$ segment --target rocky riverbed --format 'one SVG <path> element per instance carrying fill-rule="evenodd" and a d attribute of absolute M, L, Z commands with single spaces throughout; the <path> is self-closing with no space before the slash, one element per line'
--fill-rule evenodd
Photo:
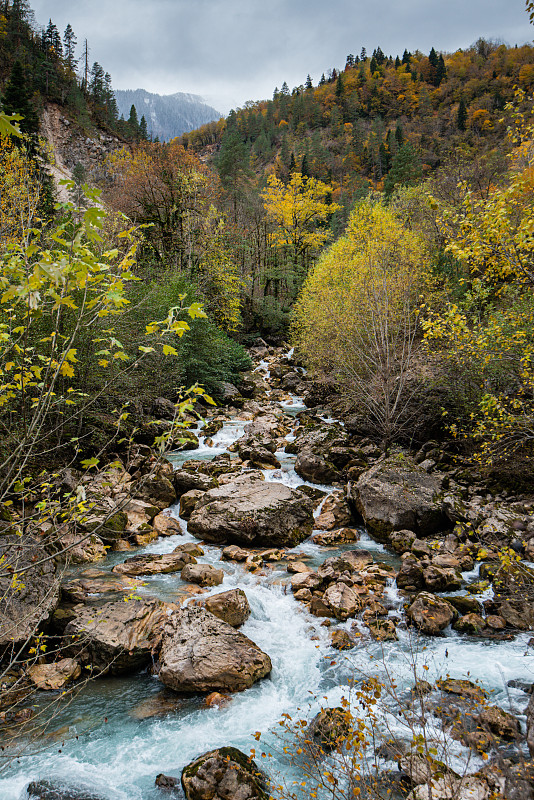
<path fill-rule="evenodd" d="M 23 676 L 10 676 L 22 693 L 15 709 L 5 682 L 3 724 L 7 738 L 17 724 L 25 748 L 0 776 L 0 798 L 149 800 L 178 793 L 181 776 L 187 798 L 264 797 L 268 780 L 280 769 L 291 780 L 299 775 L 276 750 L 277 723 L 285 713 L 312 721 L 324 748 L 324 707 L 335 709 L 353 690 L 350 685 L 375 676 L 385 690 L 377 725 L 379 766 L 387 787 L 412 800 L 444 798 L 531 797 L 530 745 L 534 751 L 533 657 L 530 649 L 534 618 L 534 497 L 494 494 L 453 463 L 446 449 L 431 441 L 415 452 L 396 449 L 385 459 L 377 445 L 353 431 L 349 420 L 337 421 L 290 354 L 260 345 L 253 352 L 257 365 L 239 390 L 226 386 L 227 404 L 188 436 L 187 448 L 155 467 L 146 449 L 127 467 L 118 465 L 82 485 L 86 496 L 98 499 L 95 512 L 82 532 L 65 528 L 64 541 L 71 553 L 69 568 L 30 575 L 18 607 L 2 609 L 12 637 L 13 617 L 21 616 L 15 639 L 21 643 L 40 612 L 58 649 L 57 657 L 46 654 Z M 247 761 L 257 731 L 275 756 L 258 766 Z M 432 740 L 432 757 L 423 770 L 411 744 L 422 732 Z M 46 706 L 56 697 L 54 721 L 43 724 Z M 36 536 L 31 558 L 47 546 Z M 40 742 L 23 727 L 34 720 Z M 66 476 L 76 489 L 76 473 Z M 25 702 L 23 688 L 34 690 Z"/>

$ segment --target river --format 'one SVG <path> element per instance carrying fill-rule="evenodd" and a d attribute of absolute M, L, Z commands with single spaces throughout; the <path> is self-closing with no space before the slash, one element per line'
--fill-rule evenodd
<path fill-rule="evenodd" d="M 208 708 L 200 697 L 181 699 L 170 714 L 144 718 L 148 700 L 160 695 L 163 689 L 157 678 L 146 673 L 91 681 L 60 713 L 38 743 L 33 743 L 0 774 L 0 800 L 24 800 L 29 781 L 39 779 L 59 780 L 82 787 L 105 800 L 154 800 L 164 794 L 153 785 L 157 773 L 179 776 L 184 765 L 207 750 L 231 744 L 246 752 L 258 746 L 253 733 L 261 730 L 263 747 L 269 747 L 275 756 L 265 766 L 272 772 L 289 770 L 284 758 L 276 757 L 274 733 L 283 714 L 312 717 L 322 704 L 336 705 L 348 690 L 348 682 L 356 676 L 376 674 L 387 682 L 387 674 L 393 675 L 401 693 L 414 684 L 414 663 L 429 682 L 447 674 L 477 681 L 493 692 L 491 701 L 520 714 L 529 698 L 521 689 L 507 686 L 510 679 L 531 683 L 534 679 L 533 658 L 527 644 L 531 634 L 521 634 L 508 641 L 492 641 L 461 635 L 447 629 L 442 637 L 418 637 L 401 624 L 398 628 L 398 641 L 377 643 L 364 634 L 355 649 L 341 653 L 330 646 L 330 630 L 293 598 L 288 586 L 289 576 L 284 567 L 275 565 L 259 574 L 247 572 L 242 565 L 220 560 L 220 547 L 206 546 L 201 562 L 214 563 L 225 572 L 223 584 L 209 591 L 213 594 L 240 586 L 245 592 L 253 612 L 241 630 L 269 654 L 273 665 L 272 674 L 245 692 L 235 694 L 227 706 Z M 244 420 L 230 419 L 214 437 L 210 448 L 201 437 L 198 451 L 172 456 L 177 464 L 187 458 L 210 458 L 224 451 L 243 434 Z M 140 592 L 173 601 L 182 580 L 175 574 L 147 578 Z M 304 483 L 293 470 L 294 457 L 279 451 L 282 470 L 265 471 L 266 480 L 279 480 L 292 487 Z M 397 559 L 362 531 L 360 542 L 347 546 L 372 550 L 377 560 L 398 563 Z M 193 537 L 189 534 L 161 539 L 137 552 L 166 553 Z M 319 547 L 308 540 L 294 550 L 308 555 L 313 566 L 335 553 L 335 549 Z M 397 615 L 402 602 L 393 584 L 386 589 L 392 613 Z M 284 402 L 284 412 L 294 415 L 304 407 L 298 397 Z M 113 553 L 102 568 L 110 568 L 130 554 Z M 401 734 L 402 725 L 391 713 L 387 723 Z M 461 759 L 467 751 L 454 744 L 452 756 Z M 482 763 L 472 757 L 468 769 L 474 769 Z M 350 629 L 355 620 L 335 624 Z M 262 363 L 260 370 L 268 379 L 268 366 Z M 465 577 L 475 580 L 476 573 Z"/>

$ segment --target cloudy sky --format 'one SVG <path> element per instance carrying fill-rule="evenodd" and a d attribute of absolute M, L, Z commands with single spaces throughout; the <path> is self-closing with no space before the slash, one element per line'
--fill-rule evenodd
<path fill-rule="evenodd" d="M 286 81 L 291 88 L 304 82 L 308 72 L 315 83 L 331 67 L 343 67 L 347 53 L 358 54 L 364 45 L 370 53 L 378 44 L 386 54 L 402 54 L 404 48 L 428 52 L 433 45 L 438 50 L 451 51 L 468 46 L 480 36 L 502 40 L 511 45 L 529 42 L 534 38 L 534 28 L 528 24 L 523 0 L 362 0 L 147 0 L 97 0 L 75 3 L 70 0 L 32 0 L 37 23 L 45 25 L 50 17 L 62 33 L 69 21 L 77 35 L 79 52 L 84 38 L 88 39 L 91 62 L 98 61 L 111 75 L 116 89 L 141 88 L 164 95 L 179 91 L 199 94 L 223 113 L 246 102 L 270 97 L 274 88 Z"/>

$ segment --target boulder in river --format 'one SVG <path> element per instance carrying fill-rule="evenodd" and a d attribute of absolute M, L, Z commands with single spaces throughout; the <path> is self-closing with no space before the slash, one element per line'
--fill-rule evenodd
<path fill-rule="evenodd" d="M 196 505 L 189 522 L 189 531 L 198 538 L 215 543 L 231 543 L 280 547 L 296 545 L 309 536 L 313 526 L 312 503 L 305 495 L 280 483 L 268 483 L 255 473 L 249 476 L 245 474 L 224 485 L 206 492 Z"/>
<path fill-rule="evenodd" d="M 350 712 L 340 707 L 322 709 L 314 718 L 309 725 L 306 731 L 306 739 L 320 747 L 325 753 L 341 747 L 351 733 L 352 721 Z"/>
<path fill-rule="evenodd" d="M 319 517 L 315 520 L 315 528 L 321 530 L 330 531 L 334 529 L 350 526 L 352 519 L 351 513 L 347 503 L 341 491 L 335 491 L 324 500 Z"/>
<path fill-rule="evenodd" d="M 41 540 L 29 534 L 22 536 L 8 533 L 0 536 L 0 556 L 3 560 L 2 572 L 9 573 L 9 577 L 0 578 L 0 596 L 2 600 L 0 607 L 0 655 L 8 648 L 12 648 L 27 641 L 52 615 L 59 604 L 60 592 L 60 583 L 54 561 Z M 20 580 L 16 580 L 17 573 L 21 575 Z"/>
<path fill-rule="evenodd" d="M 341 479 L 341 474 L 333 464 L 314 452 L 307 448 L 300 451 L 295 462 L 295 472 L 302 478 L 312 483 L 321 484 L 331 484 Z"/>
<path fill-rule="evenodd" d="M 128 600 L 96 606 L 76 606 L 76 617 L 65 626 L 64 635 L 69 651 L 85 665 L 91 666 L 94 674 L 110 673 L 115 674 L 131 672 L 148 665 L 159 646 L 164 623 L 173 612 L 178 612 L 177 607 L 160 601 Z"/>
<path fill-rule="evenodd" d="M 30 680 L 37 688 L 42 690 L 57 691 L 70 681 L 75 680 L 81 675 L 81 668 L 76 660 L 69 658 L 65 658 L 51 664 L 36 664 L 29 667 L 27 673 Z"/>
<path fill-rule="evenodd" d="M 188 563 L 182 570 L 181 575 L 182 580 L 205 587 L 216 586 L 222 583 L 224 576 L 224 571 L 209 564 Z"/>
<path fill-rule="evenodd" d="M 451 527 L 443 509 L 443 502 L 440 498 L 444 476 L 439 473 L 428 474 L 407 457 L 400 458 L 396 455 L 377 464 L 362 474 L 354 485 L 349 487 L 348 497 L 362 517 L 373 536 L 386 542 L 391 531 L 404 530 L 415 531 L 421 538 Z"/>
<path fill-rule="evenodd" d="M 337 619 L 344 620 L 355 615 L 361 609 L 361 603 L 358 594 L 349 586 L 344 583 L 339 582 L 330 585 L 324 593 L 323 597 L 323 601 L 332 611 Z"/>
<path fill-rule="evenodd" d="M 192 490 L 206 491 L 217 486 L 217 480 L 209 475 L 199 471 L 194 471 L 183 469 L 177 469 L 174 475 L 174 485 L 176 492 L 179 497 Z"/>
<path fill-rule="evenodd" d="M 31 782 L 26 789 L 29 800 L 102 800 L 102 797 L 95 794 L 83 788 L 65 784 L 59 781 L 40 780 Z"/>
<path fill-rule="evenodd" d="M 184 533 L 178 520 L 166 512 L 162 512 L 155 517 L 152 522 L 154 529 L 159 536 L 163 536 L 180 535 Z"/>
<path fill-rule="evenodd" d="M 234 747 L 222 747 L 204 754 L 185 767 L 182 772 L 182 786 L 187 800 L 235 800 L 268 800 L 269 793 L 265 776 L 252 759 Z"/>
<path fill-rule="evenodd" d="M 213 615 L 234 627 L 240 627 L 250 616 L 251 610 L 245 592 L 241 589 L 237 588 L 232 590 L 213 595 L 199 602 Z"/>
<path fill-rule="evenodd" d="M 431 635 L 437 635 L 453 621 L 457 613 L 453 606 L 445 600 L 428 592 L 420 592 L 415 599 L 406 612 L 408 617 L 419 630 L 423 633 Z"/>
<path fill-rule="evenodd" d="M 195 607 L 186 607 L 174 614 L 165 629 L 160 656 L 159 678 L 168 687 L 178 692 L 243 691 L 271 672 L 271 659 L 251 640 L 203 608 Z"/>
<path fill-rule="evenodd" d="M 150 553 L 133 556 L 127 559 L 122 563 L 115 565 L 112 571 L 115 573 L 131 576 L 165 574 L 182 571 L 186 565 L 192 564 L 196 564 L 196 560 L 193 556 L 179 548 L 171 553 L 163 554 L 156 554 Z"/>

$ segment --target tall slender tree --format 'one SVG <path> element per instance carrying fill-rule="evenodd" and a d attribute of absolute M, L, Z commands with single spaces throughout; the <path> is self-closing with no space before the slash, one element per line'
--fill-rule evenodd
<path fill-rule="evenodd" d="M 65 61 L 69 68 L 74 71 L 77 63 L 75 56 L 75 50 L 77 42 L 77 39 L 69 22 L 65 29 L 63 37 L 63 48 Z"/>

